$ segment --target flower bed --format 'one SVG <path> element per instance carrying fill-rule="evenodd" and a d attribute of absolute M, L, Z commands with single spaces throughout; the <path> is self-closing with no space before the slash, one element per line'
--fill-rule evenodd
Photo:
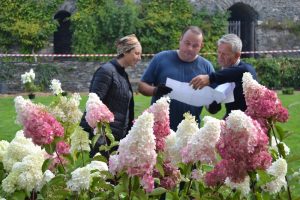
<path fill-rule="evenodd" d="M 23 126 L 10 143 L 6 141 L 0 141 L 0 163 L 1 197 L 7 199 L 158 199 L 164 196 L 170 199 L 238 199 L 246 198 L 261 199 L 265 198 L 272 199 L 291 199 L 291 181 L 300 177 L 287 175 L 287 159 L 289 155 L 289 148 L 283 143 L 284 131 L 278 126 L 278 122 L 286 122 L 288 118 L 288 112 L 282 105 L 275 92 L 270 90 L 254 81 L 250 74 L 244 73 L 243 84 L 248 109 L 244 112 L 236 110 L 230 113 L 226 120 L 221 120 L 206 116 L 203 120 L 203 127 L 199 128 L 194 116 L 186 113 L 185 118 L 179 125 L 176 133 L 169 128 L 169 97 L 163 97 L 141 114 L 135 121 L 133 126 L 126 137 L 119 142 L 115 141 L 109 127 L 109 122 L 114 120 L 113 115 L 95 94 L 91 93 L 87 102 L 87 121 L 94 129 L 95 137 L 89 141 L 88 134 L 79 127 L 79 122 L 83 113 L 79 110 L 80 95 L 75 93 L 69 96 L 63 96 L 59 81 L 52 81 L 51 88 L 56 98 L 50 106 L 35 104 L 29 100 L 19 96 L 15 98 L 15 106 L 17 113 L 17 122 Z M 107 137 L 107 144 L 100 147 L 100 151 L 111 152 L 108 159 L 100 154 L 96 154 L 93 158 L 89 157 L 90 145 L 94 145 L 96 140 L 102 136 Z M 118 151 L 110 151 L 118 144 Z"/>

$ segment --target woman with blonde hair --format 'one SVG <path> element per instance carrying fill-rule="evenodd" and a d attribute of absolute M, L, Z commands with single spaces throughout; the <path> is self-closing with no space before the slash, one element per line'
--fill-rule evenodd
<path fill-rule="evenodd" d="M 127 74 L 125 69 L 129 67 L 135 67 L 137 63 L 141 60 L 142 48 L 140 42 L 134 34 L 132 34 L 116 40 L 117 55 L 116 57 L 98 68 L 94 74 L 91 82 L 89 92 L 97 94 L 101 100 L 110 110 L 114 115 L 114 122 L 110 123 L 112 133 L 117 141 L 119 141 L 126 136 L 130 128 L 131 128 L 134 117 L 134 106 L 133 91 Z M 80 123 L 83 129 L 89 133 L 91 139 L 93 136 L 93 130 L 88 124 L 85 118 L 85 112 Z M 100 137 L 95 146 L 91 151 L 90 155 L 92 156 L 98 152 L 100 145 L 104 143 L 104 138 Z"/>

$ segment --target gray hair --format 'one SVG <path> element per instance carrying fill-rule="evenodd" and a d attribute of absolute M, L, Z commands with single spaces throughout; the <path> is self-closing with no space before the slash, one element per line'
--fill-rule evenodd
<path fill-rule="evenodd" d="M 235 34 L 225 34 L 227 35 L 223 35 L 222 38 L 219 39 L 217 43 L 218 45 L 218 46 L 223 43 L 230 44 L 232 48 L 232 52 L 237 53 L 242 51 L 242 42 L 240 38 Z"/>

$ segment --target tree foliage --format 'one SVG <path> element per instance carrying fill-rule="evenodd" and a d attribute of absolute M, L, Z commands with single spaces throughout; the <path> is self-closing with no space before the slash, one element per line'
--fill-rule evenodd
<path fill-rule="evenodd" d="M 192 5 L 189 0 L 140 0 L 137 5 L 134 0 L 78 0 L 76 3 L 76 10 L 71 17 L 72 41 L 72 53 L 115 53 L 115 48 L 114 43 L 116 39 L 128 34 L 135 33 L 142 43 L 144 53 L 156 53 L 159 51 L 169 49 L 177 49 L 180 37 L 184 28 L 190 25 L 195 25 L 201 27 L 205 34 L 205 46 L 202 52 L 215 52 L 216 48 L 216 41 L 220 36 L 226 32 L 228 14 L 220 12 L 211 14 L 204 10 L 199 10 Z M 0 50 L 4 52 L 16 47 L 20 48 L 20 52 L 27 53 L 38 50 L 44 47 L 49 40 L 56 29 L 57 22 L 53 20 L 53 16 L 63 0 L 53 0 L 49 1 L 45 0 L 19 0 L 15 1 L 11 0 L 1 2 L 0 13 Z M 214 59 L 215 56 L 210 56 L 209 59 Z"/>
<path fill-rule="evenodd" d="M 79 0 L 76 5 L 78 10 L 72 17 L 73 41 L 73 52 L 80 53 L 115 53 L 114 41 L 118 38 L 125 35 L 133 33 L 136 31 L 137 17 L 137 12 L 135 4 L 131 0 L 119 2 L 112 0 Z"/>
<path fill-rule="evenodd" d="M 59 4 L 63 3 L 63 0 L 50 0 L 52 1 L 44 0 L 8 0 L 4 1 L 1 1 L 0 12 L 0 51 L 6 52 L 13 47 L 20 47 L 19 51 L 22 52 L 27 53 L 35 51 L 44 47 L 49 40 L 49 38 L 53 33 L 56 29 L 56 22 L 53 18 L 53 15 L 57 9 Z"/>
<path fill-rule="evenodd" d="M 228 14 L 220 12 L 209 14 L 205 9 L 197 10 L 188 0 L 171 0 L 167 1 L 159 0 L 142 0 L 140 6 L 140 14 L 139 16 L 142 21 L 140 25 L 138 35 L 140 36 L 144 51 L 148 53 L 154 53 L 162 50 L 171 49 L 177 49 L 180 37 L 182 32 L 187 26 L 194 25 L 199 26 L 203 31 L 205 36 L 204 41 L 206 44 L 202 52 L 216 52 L 216 42 L 218 38 L 226 32 Z"/>

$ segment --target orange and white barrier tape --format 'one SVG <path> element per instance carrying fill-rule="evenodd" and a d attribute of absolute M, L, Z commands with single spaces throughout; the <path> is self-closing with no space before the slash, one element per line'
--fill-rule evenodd
<path fill-rule="evenodd" d="M 0 57 L 114 57 L 118 55 L 116 54 L 1 54 L 0 52 Z M 243 54 L 265 54 L 284 53 L 296 53 L 300 52 L 300 49 L 296 49 L 294 50 L 273 50 L 255 51 L 248 51 L 240 52 Z M 154 54 L 142 54 L 142 57 L 150 57 L 156 55 Z M 207 55 L 216 54 L 218 53 L 208 52 L 206 53 L 201 53 L 201 55 Z"/>

